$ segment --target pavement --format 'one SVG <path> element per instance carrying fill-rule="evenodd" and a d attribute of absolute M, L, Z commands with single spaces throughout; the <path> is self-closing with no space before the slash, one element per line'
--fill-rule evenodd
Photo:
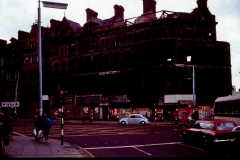
<path fill-rule="evenodd" d="M 93 158 L 91 154 L 86 151 L 82 148 L 78 146 L 69 144 L 70 143 L 63 142 L 63 145 L 61 145 L 61 141 L 59 140 L 51 139 L 50 138 L 48 143 L 41 139 L 40 140 L 36 142 L 34 141 L 34 137 L 21 136 L 17 136 L 13 135 L 13 136 L 14 137 L 10 138 L 10 143 L 8 146 L 4 146 L 4 150 L 0 156 L 1 159 L 6 158 L 89 158 Z"/>
<path fill-rule="evenodd" d="M 0 155 L 1 160 L 4 158 L 94 158 L 94 156 L 86 150 L 83 148 L 74 144 L 70 144 L 66 142 L 61 143 L 61 140 L 53 139 L 49 139 L 48 143 L 43 140 L 45 139 L 40 139 L 40 140 L 36 142 L 34 141 L 34 137 L 23 136 L 16 135 L 14 134 L 10 139 L 10 143 L 8 146 L 4 146 L 4 151 L 1 152 Z M 80 120 L 67 120 L 67 122 L 76 123 L 102 123 L 104 124 L 109 123 L 116 124 L 119 122 L 115 121 L 98 121 L 88 122 L 90 121 L 83 122 Z M 164 121 L 166 122 L 153 122 L 149 124 L 151 125 L 174 125 L 174 123 L 172 122 L 168 122 Z M 179 124 L 184 124 L 187 122 L 179 122 Z"/>

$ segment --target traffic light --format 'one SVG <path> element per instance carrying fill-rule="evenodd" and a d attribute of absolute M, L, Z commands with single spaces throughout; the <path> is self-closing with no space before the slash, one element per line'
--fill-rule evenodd
<path fill-rule="evenodd" d="M 65 91 L 61 89 L 59 91 L 59 104 L 60 106 L 64 106 L 65 104 Z"/>

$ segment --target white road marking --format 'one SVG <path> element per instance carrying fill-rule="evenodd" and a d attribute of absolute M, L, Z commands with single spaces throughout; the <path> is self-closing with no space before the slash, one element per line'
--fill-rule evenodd
<path fill-rule="evenodd" d="M 103 149 L 118 148 L 130 148 L 134 147 L 132 148 L 137 147 L 151 146 L 164 145 L 179 144 L 183 143 L 181 142 L 173 142 L 169 143 L 164 143 L 150 144 L 140 145 L 136 145 L 122 146 L 118 146 L 104 147 L 99 147 L 89 148 L 85 148 L 83 149 L 92 150 Z"/>
<path fill-rule="evenodd" d="M 148 155 L 153 155 L 151 154 L 146 152 L 135 147 L 131 147 L 135 149 Z"/>

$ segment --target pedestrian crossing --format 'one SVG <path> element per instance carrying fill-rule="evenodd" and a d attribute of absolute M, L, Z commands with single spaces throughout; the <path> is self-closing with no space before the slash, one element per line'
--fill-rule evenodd
<path fill-rule="evenodd" d="M 150 126 L 121 126 L 118 124 L 94 124 L 70 123 L 66 123 L 63 128 L 64 132 L 64 137 L 75 137 L 86 136 L 90 136 L 95 135 L 93 136 L 102 135 L 114 135 L 139 134 L 148 134 L 148 127 Z M 29 136 L 33 136 L 32 132 L 34 128 L 34 124 L 32 123 L 25 127 L 20 127 L 14 126 L 14 134 L 21 135 Z M 60 138 L 61 136 L 61 125 L 59 124 L 54 124 L 51 129 L 50 132 L 49 137 L 52 138 Z"/>

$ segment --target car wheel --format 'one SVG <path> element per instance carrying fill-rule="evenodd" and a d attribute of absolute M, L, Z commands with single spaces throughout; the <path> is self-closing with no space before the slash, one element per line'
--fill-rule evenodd
<path fill-rule="evenodd" d="M 188 143 L 187 138 L 188 137 L 184 134 L 183 136 L 182 134 L 182 139 L 184 144 L 187 144 Z"/>
<path fill-rule="evenodd" d="M 125 126 L 126 124 L 125 120 L 124 122 L 123 120 L 121 123 L 122 126 Z"/>
<path fill-rule="evenodd" d="M 146 122 L 142 121 L 140 123 L 141 127 L 142 126 L 146 125 Z"/>
<path fill-rule="evenodd" d="M 204 139 L 203 142 L 203 146 L 205 150 L 210 151 L 211 149 L 211 144 L 208 139 Z"/>

